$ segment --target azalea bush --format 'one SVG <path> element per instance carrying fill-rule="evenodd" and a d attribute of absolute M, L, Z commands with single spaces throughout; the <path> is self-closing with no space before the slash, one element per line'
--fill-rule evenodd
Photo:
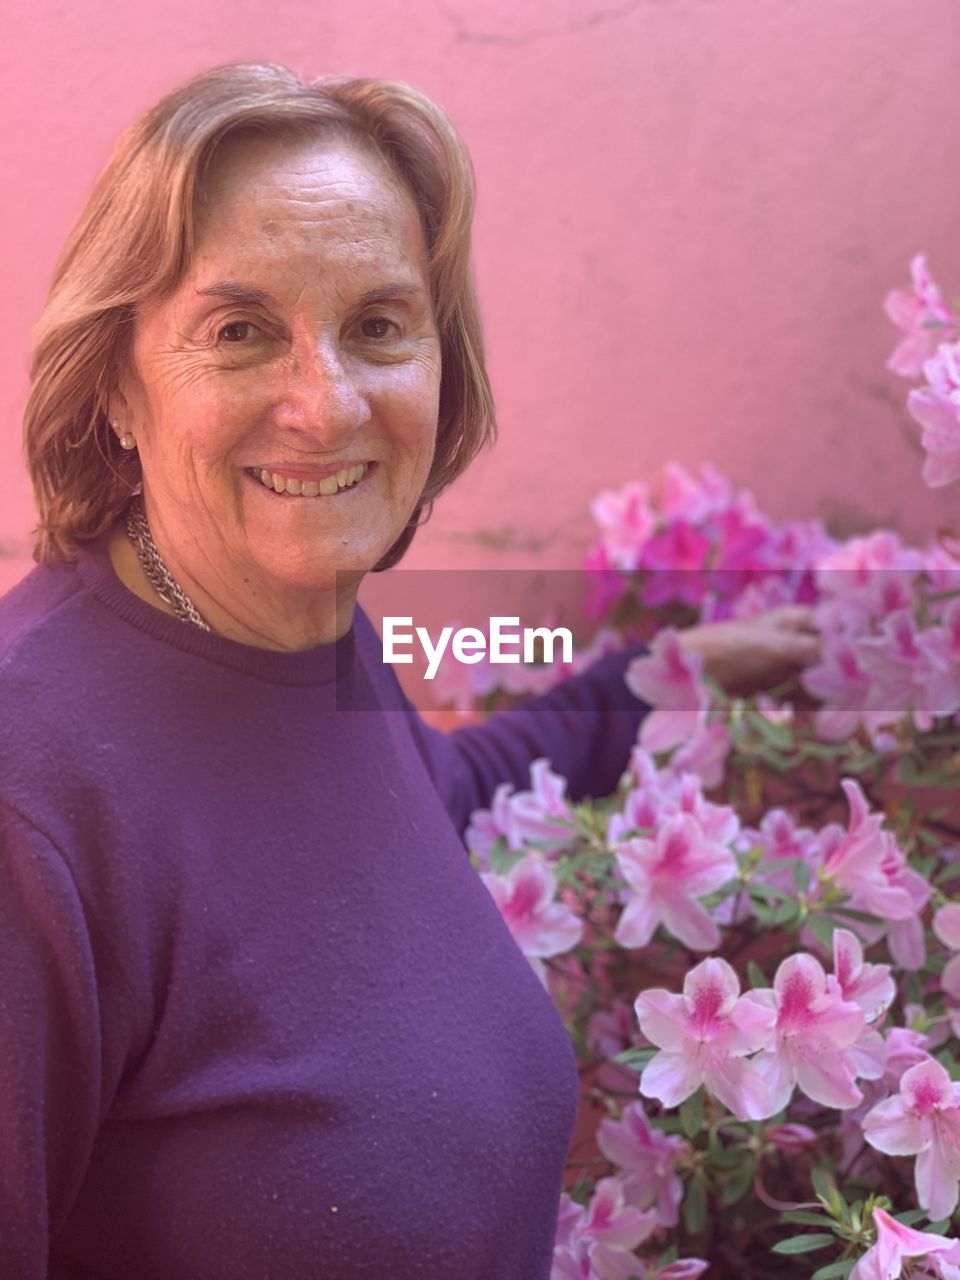
<path fill-rule="evenodd" d="M 596 1132 L 572 1154 L 558 1218 L 553 1280 L 662 1280 L 701 1275 L 870 1280 L 906 1275 L 960 1278 L 960 1237 L 953 1237 L 960 1173 L 960 562 L 949 536 L 912 548 L 889 530 L 841 542 L 817 522 L 776 524 L 712 467 L 692 474 L 671 464 L 653 488 L 638 482 L 598 496 L 592 507 L 599 531 L 588 556 L 589 608 L 603 626 L 576 663 L 642 636 L 648 645 L 626 673 L 629 689 L 651 707 L 616 795 L 575 806 L 546 759 L 533 764 L 528 791 L 500 787 L 490 809 L 475 814 L 467 837 L 471 855 L 510 929 L 557 1003 L 574 1041 Z M 907 405 L 920 427 L 924 481 L 935 488 L 960 479 L 960 325 L 917 256 L 910 289 L 891 293 L 885 307 L 903 335 L 888 365 L 918 384 Z M 704 673 L 703 658 L 680 644 L 680 630 L 691 623 L 750 616 L 791 602 L 812 605 L 821 640 L 820 659 L 792 681 L 756 697 L 731 697 Z M 492 673 L 466 668 L 472 694 L 492 703 L 521 689 L 495 690 Z M 546 667 L 527 672 L 527 687 L 540 689 L 563 673 Z"/>

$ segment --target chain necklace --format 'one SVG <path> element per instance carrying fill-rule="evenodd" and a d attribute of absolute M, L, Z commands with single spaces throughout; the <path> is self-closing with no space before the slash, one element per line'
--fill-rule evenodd
<path fill-rule="evenodd" d="M 141 494 L 135 494 L 128 506 L 125 515 L 125 531 L 136 549 L 139 560 L 150 582 L 162 599 L 173 607 L 178 617 L 194 624 L 207 631 L 211 629 L 169 572 L 156 547 L 149 529 Z"/>

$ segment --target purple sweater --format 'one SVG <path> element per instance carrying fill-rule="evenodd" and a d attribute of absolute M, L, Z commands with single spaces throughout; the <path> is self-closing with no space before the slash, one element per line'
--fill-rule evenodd
<path fill-rule="evenodd" d="M 73 564 L 37 566 L 0 601 L 0 1277 L 19 1280 L 548 1280 L 562 1170 L 577 1106 L 576 1066 L 563 1024 L 469 861 L 459 833 L 502 780 L 526 788 L 530 760 L 544 754 L 568 780 L 573 798 L 614 789 L 645 708 L 624 709 L 622 674 L 628 655 L 614 655 L 523 708 L 447 736 L 427 728 L 404 699 L 370 622 L 358 608 L 351 632 L 336 644 L 291 654 L 265 650 L 212 635 L 143 603 L 116 578 L 103 536 Z"/>

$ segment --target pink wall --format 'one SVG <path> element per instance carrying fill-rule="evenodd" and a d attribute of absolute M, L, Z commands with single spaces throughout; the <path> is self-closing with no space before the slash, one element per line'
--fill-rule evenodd
<path fill-rule="evenodd" d="M 886 289 L 906 282 L 909 256 L 921 248 L 949 296 L 960 294 L 960 122 L 955 91 L 960 54 L 960 5 L 954 0 L 638 0 L 592 7 L 581 0 L 323 0 L 134 3 L 38 1 L 7 30 L 2 65 L 5 263 L 0 512 L 0 588 L 19 576 L 33 507 L 18 444 L 29 336 L 57 251 L 118 131 L 169 88 L 207 66 L 239 58 L 277 59 L 308 75 L 334 71 L 408 79 L 444 104 L 468 140 L 478 171 L 477 273 L 501 426 L 501 443 L 446 495 L 406 561 L 411 566 L 575 566 L 591 531 L 586 503 L 598 488 L 653 474 L 665 460 L 715 461 L 776 517 L 821 515 L 842 535 L 886 521 L 918 540 L 960 513 L 956 491 L 927 491 L 903 402 L 907 385 L 882 368 L 895 336 L 879 307 Z"/>

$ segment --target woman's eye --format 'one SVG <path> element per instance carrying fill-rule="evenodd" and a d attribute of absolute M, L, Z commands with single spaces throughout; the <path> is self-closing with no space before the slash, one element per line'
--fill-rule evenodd
<path fill-rule="evenodd" d="M 383 339 L 389 337 L 391 328 L 399 332 L 399 328 L 393 320 L 383 316 L 372 316 L 363 321 L 361 327 L 365 337 L 376 339 Z"/>
<path fill-rule="evenodd" d="M 233 330 L 255 329 L 257 327 L 248 321 L 235 321 L 223 326 L 218 330 L 217 337 L 218 342 L 224 345 L 243 345 L 242 339 L 238 341 L 234 339 L 226 339 L 222 336 Z"/>

